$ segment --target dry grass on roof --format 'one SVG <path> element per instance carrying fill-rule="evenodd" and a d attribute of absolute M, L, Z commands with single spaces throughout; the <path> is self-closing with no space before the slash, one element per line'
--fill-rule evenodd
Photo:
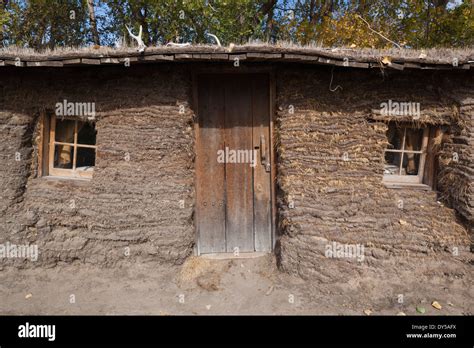
<path fill-rule="evenodd" d="M 250 42 L 244 45 L 237 45 L 221 46 L 206 44 L 190 45 L 182 47 L 168 46 L 164 45 L 147 47 L 144 54 L 189 53 L 245 53 L 250 52 L 299 54 L 320 56 L 341 59 L 347 58 L 353 60 L 364 62 L 377 61 L 386 56 L 390 57 L 392 61 L 407 61 L 440 64 L 451 64 L 455 58 L 461 63 L 474 62 L 474 48 L 437 48 L 422 50 L 403 48 L 382 49 L 343 47 L 335 48 L 329 48 L 316 45 L 307 45 L 303 46 L 288 42 L 282 42 L 275 44 L 260 42 Z M 136 47 L 124 46 L 116 48 L 103 46 L 99 47 L 61 47 L 39 51 L 29 48 L 22 48 L 14 46 L 10 46 L 0 49 L 0 59 L 14 59 L 18 57 L 23 60 L 86 57 L 113 57 L 134 56 L 138 55 Z"/>

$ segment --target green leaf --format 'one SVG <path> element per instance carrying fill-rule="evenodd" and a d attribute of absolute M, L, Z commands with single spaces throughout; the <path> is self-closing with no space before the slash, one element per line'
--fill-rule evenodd
<path fill-rule="evenodd" d="M 417 312 L 421 314 L 424 314 L 426 311 L 424 307 L 418 306 L 417 305 L 416 310 Z"/>

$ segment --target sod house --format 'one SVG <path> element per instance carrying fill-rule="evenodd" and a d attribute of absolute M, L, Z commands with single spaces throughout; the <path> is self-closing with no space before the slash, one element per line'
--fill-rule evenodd
<path fill-rule="evenodd" d="M 472 50 L 386 51 L 250 45 L 225 48 L 215 46 L 153 47 L 138 53 L 136 49 L 90 49 L 43 52 L 7 49 L 0 52 L 0 244 L 9 246 L 36 245 L 40 254 L 35 262 L 21 257 L 0 258 L 1 264 L 40 267 L 76 261 L 108 266 L 123 262 L 152 262 L 180 264 L 191 255 L 226 253 L 275 253 L 280 269 L 306 278 L 327 282 L 349 279 L 365 269 L 382 269 L 398 265 L 415 266 L 427 258 L 449 258 L 461 262 L 471 259 L 470 248 L 474 218 L 474 54 Z"/>

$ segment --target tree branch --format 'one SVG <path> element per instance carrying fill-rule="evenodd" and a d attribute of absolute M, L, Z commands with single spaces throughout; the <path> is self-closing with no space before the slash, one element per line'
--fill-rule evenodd
<path fill-rule="evenodd" d="M 368 26 L 369 30 L 370 30 L 378 35 L 384 39 L 388 41 L 393 44 L 399 48 L 401 48 L 401 46 L 395 42 L 389 39 L 380 33 L 371 28 L 369 23 L 363 18 L 358 14 L 355 15 L 358 17 Z"/>

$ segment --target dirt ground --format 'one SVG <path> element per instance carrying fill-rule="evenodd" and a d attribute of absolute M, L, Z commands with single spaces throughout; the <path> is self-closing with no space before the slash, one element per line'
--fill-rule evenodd
<path fill-rule="evenodd" d="M 361 279 L 339 284 L 318 284 L 279 272 L 271 255 L 247 259 L 214 260 L 192 257 L 182 266 L 165 267 L 147 263 L 105 269 L 83 264 L 65 265 L 47 269 L 24 269 L 4 268 L 0 270 L 0 315 L 16 315 L 27 314 L 36 315 L 109 314 L 152 315 L 273 314 L 386 315 L 422 315 L 416 309 L 424 308 L 426 315 L 473 315 L 474 296 L 470 274 L 472 266 L 468 265 L 457 275 L 444 273 L 424 278 L 417 276 L 410 277 L 401 284 L 399 279 L 387 277 L 384 281 L 369 279 Z M 436 300 L 443 308 L 437 309 L 431 305 Z M 404 294 L 400 304 L 399 294 Z"/>

